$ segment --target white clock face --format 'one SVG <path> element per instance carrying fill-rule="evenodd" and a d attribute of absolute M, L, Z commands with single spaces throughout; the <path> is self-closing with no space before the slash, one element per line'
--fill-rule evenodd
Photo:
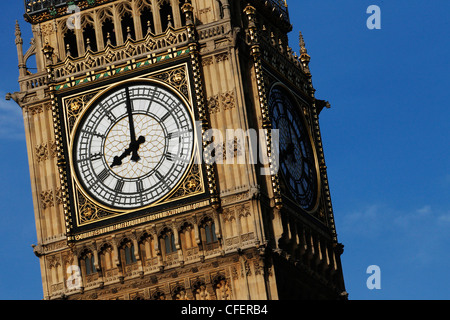
<path fill-rule="evenodd" d="M 114 89 L 96 101 L 84 115 L 77 127 L 73 147 L 73 163 L 79 181 L 86 192 L 98 202 L 111 208 L 126 209 L 134 209 L 150 205 L 167 196 L 178 184 L 184 176 L 191 163 L 194 146 L 194 130 L 192 116 L 185 104 L 177 95 L 164 87 L 147 83 L 136 83 Z"/>

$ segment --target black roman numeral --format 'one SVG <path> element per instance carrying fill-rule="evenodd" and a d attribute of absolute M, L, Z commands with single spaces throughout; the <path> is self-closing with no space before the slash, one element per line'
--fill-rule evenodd
<path fill-rule="evenodd" d="M 167 159 L 168 160 L 172 162 L 174 162 L 174 157 L 175 157 L 174 155 L 170 153 L 166 153 L 165 156 Z"/>
<path fill-rule="evenodd" d="M 109 177 L 110 173 L 108 169 L 106 168 L 98 175 L 98 179 L 102 182 L 103 182 Z"/>
<path fill-rule="evenodd" d="M 123 182 L 125 181 L 119 180 L 117 182 L 114 190 L 117 192 L 121 192 L 123 189 L 125 183 Z"/>
<path fill-rule="evenodd" d="M 161 119 L 162 123 L 163 122 L 169 118 L 171 114 L 169 112 L 165 114 Z"/>
<path fill-rule="evenodd" d="M 136 183 L 137 191 L 139 192 L 143 192 L 144 190 L 143 182 L 142 180 L 138 180 Z"/>

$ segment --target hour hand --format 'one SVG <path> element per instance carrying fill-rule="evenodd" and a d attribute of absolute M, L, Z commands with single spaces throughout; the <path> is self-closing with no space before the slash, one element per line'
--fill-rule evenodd
<path fill-rule="evenodd" d="M 129 148 L 128 148 L 123 152 L 121 156 L 118 156 L 114 157 L 113 162 L 111 166 L 111 168 L 122 165 L 122 160 L 131 154 L 132 155 L 131 160 L 137 163 L 140 159 L 138 152 L 139 149 L 141 144 L 145 143 L 145 137 L 141 136 L 136 140 L 138 141 L 132 141 L 130 144 Z"/>
<path fill-rule="evenodd" d="M 115 156 L 112 164 L 111 167 L 112 169 L 113 167 L 122 165 L 122 161 L 121 157 L 116 156 L 116 158 Z"/>

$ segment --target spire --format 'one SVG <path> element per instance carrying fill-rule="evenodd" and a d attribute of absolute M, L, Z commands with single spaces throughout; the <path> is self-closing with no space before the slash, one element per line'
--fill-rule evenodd
<path fill-rule="evenodd" d="M 16 20 L 15 29 L 15 34 L 16 38 L 15 41 L 16 45 L 22 45 L 23 43 L 23 38 L 22 40 L 21 35 L 20 24 L 19 26 L 18 20 Z"/>
<path fill-rule="evenodd" d="M 310 72 L 309 67 L 309 65 L 311 58 L 308 54 L 303 36 L 301 32 L 299 32 L 300 53 L 300 60 L 303 66 L 308 73 Z"/>
<path fill-rule="evenodd" d="M 23 40 L 21 36 L 21 32 L 19 24 L 19 23 L 16 19 L 15 30 L 15 42 L 17 49 L 18 59 L 19 75 L 21 76 L 25 76 L 26 74 L 26 68 L 23 50 Z"/>

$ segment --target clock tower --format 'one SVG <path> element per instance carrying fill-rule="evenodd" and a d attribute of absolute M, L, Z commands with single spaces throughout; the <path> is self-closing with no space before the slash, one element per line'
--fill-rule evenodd
<path fill-rule="evenodd" d="M 24 53 L 20 29 L 16 24 L 20 91 L 6 96 L 19 104 L 24 114 L 38 241 L 33 250 L 40 261 L 44 299 L 255 300 L 300 299 L 347 299 L 340 259 L 344 247 L 337 240 L 319 124 L 319 114 L 329 103 L 316 98 L 308 65 L 310 60 L 301 34 L 299 55 L 288 46 L 288 33 L 292 30 L 286 1 L 172 0 L 59 0 L 43 1 L 25 0 L 25 20 L 32 25 L 33 37 L 31 47 Z M 37 73 L 31 73 L 26 65 L 31 55 L 36 57 Z"/>

